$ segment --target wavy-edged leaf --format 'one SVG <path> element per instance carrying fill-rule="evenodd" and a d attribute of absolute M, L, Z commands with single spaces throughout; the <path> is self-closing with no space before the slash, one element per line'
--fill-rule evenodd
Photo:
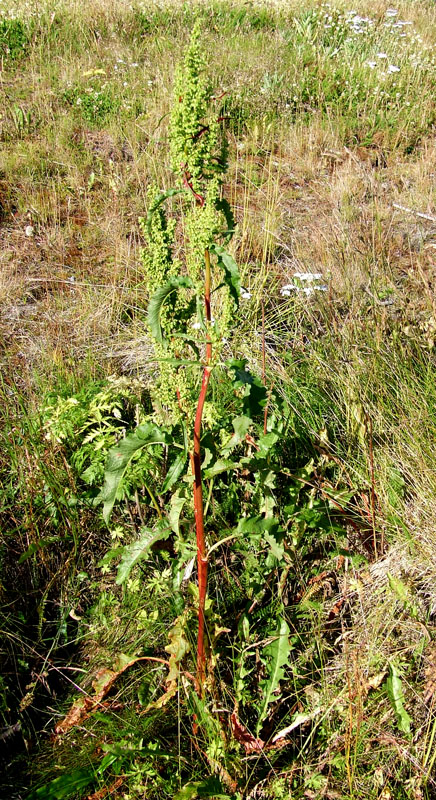
<path fill-rule="evenodd" d="M 151 298 L 148 305 L 147 318 L 150 329 L 153 336 L 158 342 L 163 342 L 164 339 L 160 323 L 160 317 L 162 305 L 168 296 L 180 288 L 193 288 L 193 282 L 188 276 L 178 276 L 173 278 L 164 285 L 158 288 Z"/>
<path fill-rule="evenodd" d="M 178 692 L 178 684 L 181 667 L 181 663 L 186 654 L 190 651 L 190 646 L 189 641 L 186 635 L 186 612 L 176 619 L 173 626 L 168 633 L 169 643 L 164 649 L 169 655 L 169 669 L 165 683 L 166 690 L 162 696 L 148 705 L 145 711 L 162 708 Z"/>
<path fill-rule="evenodd" d="M 158 542 L 167 539 L 171 533 L 171 528 L 162 526 L 155 530 L 145 528 L 141 528 L 141 534 L 140 538 L 124 548 L 120 563 L 118 567 L 116 582 L 120 586 L 128 577 L 133 567 L 147 555 L 151 547 Z"/>
<path fill-rule="evenodd" d="M 119 487 L 128 465 L 137 451 L 148 445 L 170 443 L 169 434 L 152 423 L 145 423 L 138 426 L 135 431 L 128 435 L 115 446 L 108 451 L 105 469 L 105 482 L 100 497 L 104 504 L 103 515 L 104 520 L 108 524 Z"/>
<path fill-rule="evenodd" d="M 168 199 L 178 194 L 186 193 L 186 190 L 182 189 L 171 188 L 158 194 L 149 209 L 145 221 L 145 225 L 150 236 L 152 235 L 151 226 L 153 215 L 160 205 Z"/>
<path fill-rule="evenodd" d="M 234 300 L 237 308 L 239 305 L 239 299 L 241 287 L 240 275 L 238 267 L 234 259 L 221 245 L 213 244 L 210 248 L 211 252 L 217 256 L 218 262 L 218 266 L 221 267 L 224 273 L 224 281 L 229 288 L 230 293 Z"/>
<path fill-rule="evenodd" d="M 265 679 L 261 681 L 260 686 L 262 693 L 262 700 L 260 705 L 258 722 L 257 723 L 256 735 L 258 735 L 264 721 L 268 714 L 268 708 L 271 702 L 277 698 L 281 680 L 285 677 L 284 668 L 288 663 L 291 650 L 291 646 L 289 642 L 289 628 L 285 619 L 281 618 L 274 640 L 263 649 L 261 658 L 266 668 L 266 675 Z"/>

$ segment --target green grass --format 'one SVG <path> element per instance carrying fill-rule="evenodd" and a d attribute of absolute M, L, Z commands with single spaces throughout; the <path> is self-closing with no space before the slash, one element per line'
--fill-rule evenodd
<path fill-rule="evenodd" d="M 379 2 L 359 0 L 355 12 L 373 22 L 351 22 L 348 5 L 199 4 L 83 3 L 30 8 L 0 2 L 0 51 L 2 58 L 0 320 L 1 355 L 0 512 L 1 649 L 0 716 L 7 764 L 2 792 L 13 799 L 41 787 L 39 797 L 82 798 L 104 789 L 125 800 L 226 795 L 235 798 L 431 799 L 435 794 L 434 744 L 435 474 L 434 298 L 433 291 L 434 222 L 415 213 L 435 215 L 434 172 L 435 11 L 432 3 L 402 4 L 391 18 Z M 175 63 L 181 58 L 197 13 L 202 21 L 208 68 L 231 142 L 225 190 L 238 222 L 232 249 L 251 297 L 242 302 L 224 357 L 246 357 L 252 370 L 262 373 L 262 303 L 265 309 L 266 378 L 277 394 L 276 413 L 287 419 L 279 456 L 292 474 L 309 464 L 296 521 L 286 517 L 293 481 L 285 474 L 277 487 L 281 514 L 296 540 L 289 572 L 272 569 L 263 595 L 253 577 L 268 571 L 262 550 L 237 541 L 216 548 L 210 588 L 215 623 L 225 629 L 214 641 L 216 661 L 210 704 L 196 703 L 187 673 L 195 672 L 195 571 L 177 594 L 170 547 L 151 551 L 122 586 L 115 584 L 121 547 L 137 537 L 142 515 L 153 518 L 143 476 L 152 470 L 154 490 L 162 477 L 157 461 L 134 462 L 126 499 L 119 499 L 109 531 L 96 501 L 107 452 L 122 428 L 132 430 L 156 378 L 145 323 L 148 296 L 140 254 L 144 244 L 138 218 L 145 214 L 149 184 L 171 187 L 167 131 Z M 168 658 L 168 634 L 185 604 L 188 610 L 182 626 L 187 648 L 176 694 L 162 708 L 144 709 L 164 694 L 166 668 L 157 662 L 137 662 L 117 678 L 102 706 L 53 742 L 48 738 L 82 690 L 91 696 L 98 669 L 116 669 L 117 656 Z M 230 720 L 236 702 L 239 722 L 255 734 L 265 644 L 284 614 L 293 646 L 281 695 L 271 705 L 261 734 L 268 741 L 303 715 L 282 749 L 246 751 Z M 257 487 L 216 477 L 207 533 L 213 544 L 258 502 Z M 228 430 L 239 403 L 221 374 L 216 376 L 210 395 L 226 411 L 220 426 Z M 387 690 L 393 664 L 398 673 L 412 735 Z M 325 492 L 336 493 L 330 519 L 346 532 L 327 528 L 317 515 Z M 187 505 L 183 524 L 186 567 L 192 555 Z M 129 396 L 114 396 L 110 375 L 123 376 Z M 322 273 L 314 285 L 294 277 L 296 273 Z M 98 438 L 85 442 L 84 426 L 92 424 Z M 241 612 L 259 594 L 249 622 Z M 321 284 L 327 291 L 302 292 Z"/>

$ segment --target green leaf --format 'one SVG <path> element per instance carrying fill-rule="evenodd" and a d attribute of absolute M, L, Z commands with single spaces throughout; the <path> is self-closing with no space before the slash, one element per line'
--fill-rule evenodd
<path fill-rule="evenodd" d="M 410 735 L 411 731 L 410 725 L 411 723 L 411 719 L 404 707 L 404 695 L 400 673 L 395 664 L 391 662 L 389 666 L 390 670 L 390 674 L 385 685 L 388 696 L 396 714 L 397 718 L 398 726 L 405 734 Z"/>
<path fill-rule="evenodd" d="M 152 235 L 151 226 L 153 215 L 160 205 L 168 199 L 178 194 L 187 193 L 186 190 L 182 189 L 171 188 L 169 190 L 159 193 L 153 203 L 150 207 L 148 211 L 147 216 L 145 220 L 145 225 L 147 229 L 148 233 L 151 238 Z"/>
<path fill-rule="evenodd" d="M 105 469 L 105 482 L 99 499 L 104 501 L 103 518 L 108 523 L 122 479 L 131 460 L 137 451 L 148 445 L 170 443 L 171 439 L 168 433 L 162 430 L 152 423 L 145 423 L 137 427 L 135 431 L 127 436 L 108 452 Z"/>
<path fill-rule="evenodd" d="M 289 643 L 289 628 L 284 618 L 281 618 L 274 640 L 263 649 L 261 658 L 266 668 L 267 675 L 265 679 L 261 681 L 260 686 L 262 693 L 262 698 L 256 732 L 258 736 L 263 723 L 267 716 L 270 703 L 277 699 L 280 682 L 285 676 L 283 667 L 288 665 L 291 646 Z"/>
<path fill-rule="evenodd" d="M 220 245 L 214 244 L 210 247 L 210 251 L 216 255 L 218 260 L 218 266 L 224 271 L 224 281 L 229 288 L 230 293 L 234 300 L 237 308 L 239 305 L 239 299 L 241 287 L 240 276 L 238 267 L 233 257 Z"/>
<path fill-rule="evenodd" d="M 181 513 L 183 507 L 186 502 L 186 497 L 182 495 L 183 489 L 179 489 L 172 495 L 170 503 L 170 509 L 168 513 L 168 519 L 170 523 L 172 531 L 177 535 L 179 534 L 179 524 Z"/>
<path fill-rule="evenodd" d="M 264 454 L 268 453 L 271 448 L 276 444 L 279 439 L 279 435 L 274 431 L 259 437 L 258 443 L 260 448 L 261 453 Z"/>
<path fill-rule="evenodd" d="M 167 539 L 171 533 L 171 528 L 162 526 L 155 530 L 144 528 L 141 529 L 142 535 L 139 539 L 124 548 L 118 570 L 116 581 L 118 585 L 122 584 L 128 577 L 133 567 L 148 554 L 151 547 L 158 542 Z"/>
<path fill-rule="evenodd" d="M 179 276 L 173 278 L 164 285 L 158 288 L 151 298 L 148 305 L 147 318 L 150 329 L 153 336 L 158 342 L 163 342 L 164 338 L 160 323 L 160 315 L 162 306 L 167 297 L 175 291 L 182 287 L 185 288 L 193 288 L 193 282 L 189 277 L 183 276 Z"/>
<path fill-rule="evenodd" d="M 205 477 L 210 478 L 214 477 L 224 472 L 228 472 L 238 468 L 239 464 L 236 462 L 231 461 L 227 459 L 218 459 L 213 465 L 204 471 Z"/>
<path fill-rule="evenodd" d="M 163 494 L 171 489 L 183 472 L 188 454 L 188 438 L 186 428 L 183 426 L 183 450 L 176 458 L 168 470 L 161 492 Z"/>
<path fill-rule="evenodd" d="M 26 800 L 62 800 L 83 791 L 94 779 L 95 773 L 93 769 L 76 769 L 69 773 L 61 776 L 31 792 L 26 796 Z"/>
<path fill-rule="evenodd" d="M 263 535 L 264 540 L 269 544 L 271 550 L 271 554 L 279 561 L 281 561 L 283 557 L 284 553 L 284 545 L 273 535 L 269 533 L 265 532 Z"/>
<path fill-rule="evenodd" d="M 414 602 L 413 596 L 410 591 L 408 586 L 389 572 L 387 574 L 390 589 L 396 595 L 413 618 L 418 619 L 420 613 L 418 604 Z"/>
<path fill-rule="evenodd" d="M 252 424 L 252 420 L 248 417 L 244 415 L 240 415 L 232 420 L 232 424 L 234 429 L 234 433 L 228 442 L 222 447 L 221 451 L 222 455 L 227 456 L 240 442 L 244 440 L 249 429 Z"/>
<path fill-rule="evenodd" d="M 390 588 L 393 592 L 404 604 L 408 603 L 410 599 L 409 590 L 407 586 L 399 579 L 394 576 L 388 571 L 387 575 Z"/>
<path fill-rule="evenodd" d="M 228 368 L 234 372 L 233 382 L 235 387 L 246 386 L 245 394 L 243 401 L 243 408 L 244 414 L 252 419 L 261 414 L 268 398 L 266 389 L 258 377 L 251 374 L 246 368 L 246 359 L 241 360 L 232 360 L 227 363 Z"/>
<path fill-rule="evenodd" d="M 223 198 L 217 202 L 216 206 L 217 210 L 222 212 L 226 220 L 227 226 L 227 230 L 225 233 L 226 241 L 229 242 L 232 237 L 234 233 L 236 228 L 236 224 L 232 209 L 227 199 Z"/>
<path fill-rule="evenodd" d="M 275 518 L 271 517 L 266 518 L 262 516 L 259 515 L 247 518 L 242 518 L 239 522 L 237 529 L 238 532 L 254 535 L 262 535 L 267 532 L 274 537 L 279 531 L 280 527 L 279 523 Z"/>
<path fill-rule="evenodd" d="M 187 456 L 187 451 L 185 450 L 178 455 L 169 468 L 164 482 L 161 490 L 161 494 L 163 494 L 170 490 L 177 481 L 184 470 L 186 462 Z"/>
<path fill-rule="evenodd" d="M 197 781 L 186 784 L 174 795 L 173 800 L 195 800 L 198 798 L 207 797 L 211 797 L 215 800 L 231 800 L 230 796 L 222 793 L 222 787 L 218 779 L 212 777 L 204 781 Z"/>
<path fill-rule="evenodd" d="M 51 536 L 53 537 L 43 538 L 31 543 L 25 552 L 19 557 L 18 562 L 20 564 L 24 562 L 36 553 L 42 549 L 48 546 L 52 543 L 59 540 L 59 538 L 55 536 Z"/>

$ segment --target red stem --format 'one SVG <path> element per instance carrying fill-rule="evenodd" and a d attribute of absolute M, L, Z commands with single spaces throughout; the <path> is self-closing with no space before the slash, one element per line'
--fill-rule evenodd
<path fill-rule="evenodd" d="M 197 407 L 194 426 L 194 444 L 191 456 L 191 465 L 194 478 L 194 510 L 196 530 L 198 586 L 199 591 L 198 612 L 197 659 L 196 690 L 198 695 L 203 697 L 206 668 L 205 635 L 205 606 L 207 593 L 208 561 L 206 551 L 204 523 L 204 512 L 201 463 L 201 428 L 204 405 L 211 371 L 212 344 L 208 331 L 206 345 L 206 364 L 203 371 L 202 382 Z M 205 254 L 205 311 L 207 323 L 211 322 L 211 276 L 210 253 L 206 249 Z"/>

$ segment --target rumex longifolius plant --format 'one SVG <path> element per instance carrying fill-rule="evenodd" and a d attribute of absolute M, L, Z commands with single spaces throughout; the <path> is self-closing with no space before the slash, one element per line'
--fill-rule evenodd
<path fill-rule="evenodd" d="M 232 315 L 239 302 L 240 280 L 236 263 L 225 247 L 233 232 L 234 224 L 228 203 L 221 197 L 221 180 L 226 167 L 226 146 L 222 123 L 214 105 L 212 90 L 206 76 L 200 26 L 196 24 L 182 65 L 177 70 L 173 108 L 170 125 L 170 150 L 177 186 L 163 192 L 153 185 L 148 192 L 149 206 L 147 217 L 140 221 L 146 242 L 142 257 L 143 277 L 150 293 L 147 317 L 149 330 L 154 340 L 157 378 L 152 394 L 155 419 L 165 430 L 152 423 L 128 437 L 109 453 L 103 491 L 104 515 L 108 521 L 125 469 L 138 448 L 171 443 L 171 436 L 182 430 L 182 446 L 164 480 L 164 490 L 169 490 L 182 475 L 189 457 L 193 478 L 193 500 L 197 547 L 198 601 L 197 692 L 202 695 L 206 668 L 205 617 L 208 560 L 205 541 L 201 455 L 201 437 L 203 417 L 213 415 L 213 408 L 206 405 L 210 375 L 219 358 L 223 341 L 231 326 Z M 166 202 L 177 194 L 179 217 L 166 214 Z M 179 220 L 181 231 L 175 254 Z"/>

